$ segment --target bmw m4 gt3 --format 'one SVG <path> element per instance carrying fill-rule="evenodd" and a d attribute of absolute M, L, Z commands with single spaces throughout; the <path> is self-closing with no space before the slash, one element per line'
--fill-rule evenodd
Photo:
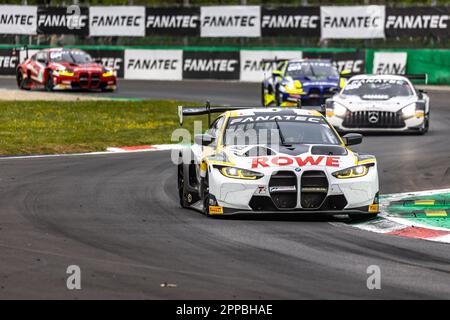
<path fill-rule="evenodd" d="M 430 106 L 428 94 L 420 90 L 416 90 L 408 78 L 404 76 L 394 75 L 357 75 L 350 79 L 339 94 L 335 95 L 326 102 L 328 121 L 339 131 L 408 131 L 423 134 L 428 131 L 430 120 Z"/>
<path fill-rule="evenodd" d="M 48 91 L 70 89 L 99 89 L 103 91 L 112 91 L 116 89 L 117 83 L 117 78 L 115 70 L 103 66 L 95 62 L 88 53 L 78 49 L 53 48 L 55 49 L 45 49 L 38 52 L 18 65 L 16 71 L 16 77 L 18 88 L 28 90 L 37 86 L 42 86 Z"/>
<path fill-rule="evenodd" d="M 361 143 L 363 137 L 358 133 L 349 134 L 341 138 L 321 113 L 314 110 L 287 108 L 280 108 L 208 107 L 179 107 L 180 124 L 184 116 L 190 116 L 215 113 L 221 113 L 212 123 L 206 133 L 195 136 L 195 142 L 192 146 L 182 149 L 178 156 L 178 188 L 181 207 L 197 209 L 208 215 L 216 215 L 274 213 L 299 214 L 303 213 L 326 214 L 347 214 L 352 217 L 375 216 L 378 212 L 378 195 L 379 189 L 377 167 L 377 162 L 374 156 L 353 152 L 348 146 Z"/>

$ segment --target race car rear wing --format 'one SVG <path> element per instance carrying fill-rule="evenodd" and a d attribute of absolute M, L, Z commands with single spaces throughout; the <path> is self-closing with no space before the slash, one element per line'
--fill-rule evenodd
<path fill-rule="evenodd" d="M 211 106 L 209 101 L 207 101 L 204 106 L 178 106 L 178 113 L 179 123 L 181 127 L 183 124 L 183 116 L 191 116 L 208 115 L 208 128 L 211 123 L 211 113 L 222 113 L 227 111 L 244 109 L 269 108 L 265 106 Z M 309 109 L 318 111 L 325 116 L 326 113 L 326 108 L 324 104 L 319 106 L 302 106 L 299 98 L 296 107 L 300 109 Z M 282 108 L 287 108 L 285 107 L 278 106 Z"/>
<path fill-rule="evenodd" d="M 246 109 L 259 108 L 258 106 L 211 106 L 209 101 L 207 101 L 204 106 L 199 107 L 197 106 L 178 106 L 178 114 L 180 126 L 182 126 L 183 122 L 183 116 L 189 116 L 208 115 L 208 127 L 211 123 L 211 113 L 221 113 L 232 110 Z"/>

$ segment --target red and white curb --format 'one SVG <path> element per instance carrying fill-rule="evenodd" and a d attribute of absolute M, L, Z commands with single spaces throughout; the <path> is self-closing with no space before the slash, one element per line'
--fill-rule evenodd
<path fill-rule="evenodd" d="M 353 225 L 351 226 L 363 230 L 387 235 L 421 239 L 446 243 L 450 243 L 450 231 L 449 229 L 430 226 L 408 220 L 403 218 L 390 216 L 387 213 L 386 209 L 390 202 L 391 201 L 401 200 L 406 197 L 433 195 L 443 193 L 449 193 L 450 189 L 442 189 L 436 190 L 392 194 L 382 197 L 380 204 L 380 218 L 370 221 Z"/>

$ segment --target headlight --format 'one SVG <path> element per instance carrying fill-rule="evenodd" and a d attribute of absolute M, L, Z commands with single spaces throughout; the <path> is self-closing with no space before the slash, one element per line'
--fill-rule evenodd
<path fill-rule="evenodd" d="M 416 103 L 413 103 L 407 106 L 402 109 L 402 113 L 404 117 L 405 118 L 409 118 L 414 116 L 416 111 Z"/>
<path fill-rule="evenodd" d="M 57 72 L 59 75 L 68 76 L 72 76 L 74 75 L 73 70 L 68 69 L 64 68 L 61 68 L 57 70 Z"/>
<path fill-rule="evenodd" d="M 105 69 L 105 72 L 101 75 L 104 77 L 106 77 L 115 76 L 115 72 L 116 74 L 115 70 L 111 69 Z"/>
<path fill-rule="evenodd" d="M 256 172 L 249 170 L 232 167 L 220 167 L 220 172 L 225 176 L 229 178 L 239 179 L 243 179 L 254 180 L 262 178 L 264 176 L 262 173 Z"/>
<path fill-rule="evenodd" d="M 342 105 L 338 103 L 334 102 L 333 105 L 333 111 L 335 115 L 339 117 L 343 117 L 346 113 L 348 110 L 347 108 Z"/>
<path fill-rule="evenodd" d="M 353 178 L 366 176 L 369 170 L 369 167 L 374 165 L 372 162 L 371 164 L 355 166 L 332 173 L 333 176 L 340 179 Z"/>

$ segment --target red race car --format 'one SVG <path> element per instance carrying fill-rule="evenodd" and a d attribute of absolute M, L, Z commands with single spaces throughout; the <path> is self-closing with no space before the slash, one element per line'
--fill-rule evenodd
<path fill-rule="evenodd" d="M 40 50 L 18 65 L 16 71 L 16 77 L 18 88 L 28 90 L 37 86 L 44 86 L 47 91 L 69 89 L 98 89 L 104 91 L 114 91 L 117 87 L 117 76 L 115 70 L 101 65 L 95 62 L 88 53 L 78 49 L 56 48 Z"/>

